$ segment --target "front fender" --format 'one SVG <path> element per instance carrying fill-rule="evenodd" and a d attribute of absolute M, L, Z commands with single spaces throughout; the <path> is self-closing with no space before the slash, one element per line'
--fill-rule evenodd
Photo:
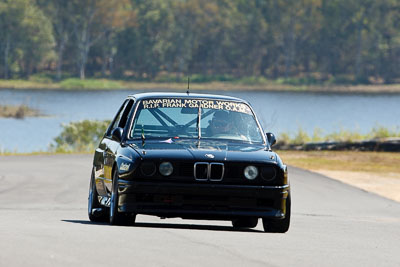
<path fill-rule="evenodd" d="M 140 158 L 136 151 L 129 147 L 125 147 L 125 148 L 120 149 L 115 161 L 116 167 L 118 171 L 119 176 L 123 179 L 128 176 L 129 176 L 135 171 L 139 164 L 140 160 Z"/>

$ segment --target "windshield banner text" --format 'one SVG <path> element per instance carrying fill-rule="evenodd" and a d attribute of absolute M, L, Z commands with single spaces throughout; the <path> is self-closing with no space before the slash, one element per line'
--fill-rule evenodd
<path fill-rule="evenodd" d="M 241 103 L 236 102 L 219 100 L 199 99 L 192 99 L 170 98 L 163 98 L 159 99 L 148 99 L 142 101 L 142 109 L 169 108 L 198 108 L 200 107 L 206 109 L 214 109 L 231 111 L 252 114 L 252 113 L 248 105 Z"/>

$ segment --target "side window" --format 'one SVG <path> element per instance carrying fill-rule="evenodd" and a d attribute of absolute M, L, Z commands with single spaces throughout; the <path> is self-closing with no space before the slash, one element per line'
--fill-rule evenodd
<path fill-rule="evenodd" d="M 107 136 L 110 136 L 113 129 L 115 129 L 119 123 L 122 113 L 128 101 L 127 99 L 121 106 L 117 114 L 112 122 L 109 127 L 107 131 Z"/>
<path fill-rule="evenodd" d="M 129 100 L 123 112 L 118 124 L 118 127 L 125 128 L 130 112 L 134 103 L 134 100 Z"/>

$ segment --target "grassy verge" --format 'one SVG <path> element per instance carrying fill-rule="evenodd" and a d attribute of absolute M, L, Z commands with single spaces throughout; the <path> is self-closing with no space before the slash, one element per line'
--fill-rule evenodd
<path fill-rule="evenodd" d="M 357 172 L 370 172 L 378 174 L 400 173 L 400 153 L 380 152 L 365 152 L 343 151 L 277 151 L 286 164 L 313 171 L 323 170 Z"/>
<path fill-rule="evenodd" d="M 73 78 L 63 80 L 60 82 L 46 81 L 46 82 L 26 80 L 0 80 L 0 88 L 7 89 L 48 89 L 77 90 L 159 90 L 172 90 L 177 91 L 181 90 L 186 92 L 187 88 L 187 81 L 177 82 L 168 81 L 162 82 L 113 80 L 105 79 L 90 79 L 82 80 Z M 304 91 L 308 88 L 301 86 L 286 85 L 267 82 L 269 83 L 252 83 L 228 81 L 225 82 L 217 81 L 202 82 L 198 83 L 192 81 L 190 85 L 191 90 L 237 90 L 284 91 Z"/>
<path fill-rule="evenodd" d="M 42 151 L 28 152 L 24 153 L 24 152 L 13 151 L 9 151 L 5 150 L 6 151 L 0 151 L 0 156 L 30 156 L 49 155 L 53 155 L 72 154 L 87 154 L 91 155 L 94 153 L 94 149 L 93 151 L 87 151 L 79 152 L 73 151 L 75 152 L 69 151 Z"/>
<path fill-rule="evenodd" d="M 400 153 L 380 152 L 365 152 L 343 151 L 277 151 L 285 163 L 289 165 L 313 171 L 326 170 L 332 171 L 357 172 L 366 172 L 378 174 L 400 173 Z M 56 151 L 43 151 L 27 153 L 21 153 L 9 151 L 0 151 L 0 156 L 31 155 L 41 155 L 64 154 L 89 154 L 94 152 L 89 150 L 81 151 L 60 150 Z"/>
<path fill-rule="evenodd" d="M 292 91 L 315 92 L 331 92 L 354 93 L 400 93 L 400 84 L 388 85 L 313 85 L 289 84 L 283 83 L 278 80 L 274 81 L 261 79 L 256 79 L 245 78 L 238 80 L 216 81 L 197 82 L 193 79 L 190 86 L 191 90 L 212 90 L 225 91 L 232 90 L 271 91 Z M 124 89 L 135 90 L 163 90 L 186 91 L 187 84 L 184 79 L 180 82 L 165 81 L 153 82 L 130 81 L 122 80 L 98 79 L 90 79 L 82 80 L 74 78 L 71 78 L 56 82 L 50 79 L 28 80 L 4 80 L 0 79 L 0 89 L 52 89 L 75 90 L 111 90 L 116 89 L 120 90 Z"/>
<path fill-rule="evenodd" d="M 22 105 L 15 106 L 9 105 L 0 105 L 0 119 L 1 117 L 8 118 L 13 118 L 22 119 L 25 117 L 34 117 L 41 116 L 41 113 L 36 109 L 31 108 L 26 105 L 22 104 Z"/>
<path fill-rule="evenodd" d="M 291 151 L 283 150 L 278 152 L 284 161 L 290 165 L 310 170 L 326 170 L 358 172 L 389 173 L 400 173 L 400 153 L 378 152 L 337 151 Z M 89 153 L 93 152 L 111 121 L 97 121 L 83 120 L 62 125 L 63 129 L 59 136 L 54 139 L 54 143 L 50 146 L 48 152 L 36 152 L 27 154 L 45 154 L 53 152 L 66 153 Z M 381 127 L 380 130 L 373 131 L 375 137 L 386 137 L 389 131 Z M 14 155 L 19 153 L 10 151 L 2 151 L 0 147 L 0 155 Z"/>
<path fill-rule="evenodd" d="M 380 152 L 331 151 L 277 151 L 283 160 L 285 164 L 313 171 L 326 170 L 332 171 L 355 172 L 367 172 L 381 175 L 393 173 L 400 173 L 400 153 Z M 0 156 L 42 155 L 65 154 L 91 154 L 94 150 L 75 151 L 69 150 L 55 150 L 53 151 L 42 151 L 26 153 L 21 153 L 14 151 L 0 151 Z"/>
<path fill-rule="evenodd" d="M 368 140 L 373 140 L 389 138 L 400 138 L 400 127 L 394 127 L 390 128 L 378 125 L 374 126 L 369 133 L 363 134 L 357 131 L 353 131 L 342 129 L 338 131 L 327 134 L 323 134 L 323 130 L 318 128 L 314 129 L 314 133 L 310 135 L 301 128 L 300 128 L 294 133 L 281 133 L 278 137 L 278 141 L 280 145 L 303 145 L 310 142 L 314 143 L 319 142 L 358 142 Z"/>

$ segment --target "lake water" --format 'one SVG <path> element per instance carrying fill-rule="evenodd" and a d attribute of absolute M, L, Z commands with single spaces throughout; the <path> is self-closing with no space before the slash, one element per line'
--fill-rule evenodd
<path fill-rule="evenodd" d="M 265 130 L 275 133 L 278 139 L 281 132 L 296 133 L 300 127 L 311 135 L 316 127 L 321 129 L 325 135 L 342 129 L 355 130 L 365 134 L 377 125 L 400 130 L 400 94 L 345 94 L 290 92 L 243 92 L 213 91 L 212 93 L 239 97 L 249 101 L 255 110 Z M 0 105 L 9 104 L 17 105 L 24 104 L 37 109 L 48 116 L 36 118 L 26 118 L 22 120 L 6 118 L 0 118 L 0 150 L 27 152 L 46 150 L 55 137 L 62 131 L 61 124 L 86 119 L 111 120 L 127 95 L 142 92 L 132 90 L 110 91 L 65 91 L 43 90 L 8 90 L 0 89 Z"/>

